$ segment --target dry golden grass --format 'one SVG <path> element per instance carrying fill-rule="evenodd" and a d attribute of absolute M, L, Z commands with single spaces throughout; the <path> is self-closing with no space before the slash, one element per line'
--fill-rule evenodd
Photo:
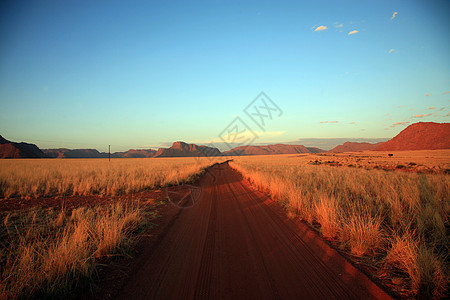
<path fill-rule="evenodd" d="M 230 165 L 242 173 L 244 177 L 257 188 L 270 193 L 272 197 L 286 207 L 290 215 L 296 215 L 310 224 L 320 224 L 320 230 L 324 236 L 338 241 L 340 245 L 359 260 L 369 264 L 378 270 L 378 274 L 401 295 L 407 297 L 434 298 L 444 297 L 448 287 L 449 277 L 449 270 L 446 260 L 449 254 L 449 242 L 448 229 L 450 225 L 450 176 L 445 174 L 424 174 L 400 172 L 389 172 L 381 170 L 367 170 L 363 168 L 336 167 L 324 165 L 312 165 L 318 155 L 280 155 L 276 156 L 258 156 L 234 158 Z M 421 159 L 409 157 L 408 161 Z"/>
<path fill-rule="evenodd" d="M 150 221 L 154 216 L 146 213 L 136 205 L 125 205 L 116 203 L 101 207 L 75 209 L 70 213 L 64 210 L 59 212 L 51 209 L 45 210 L 31 210 L 27 212 L 12 212 L 3 216 L 0 231 L 1 242 L 0 263 L 1 270 L 0 299 L 7 299 L 43 297 L 57 298 L 69 296 L 75 289 L 92 280 L 95 271 L 96 261 L 100 258 L 116 254 L 121 255 L 125 254 L 132 242 L 131 235 L 136 230 Z"/>
<path fill-rule="evenodd" d="M 140 158 L 136 159 L 112 159 L 110 163 L 105 159 L 50 159 L 28 160 L 0 160 L 0 198 L 22 198 L 27 199 L 48 196 L 94 195 L 114 195 L 135 192 L 176 183 L 185 180 L 201 171 L 205 167 L 223 159 L 217 158 L 149 158 L 145 159 Z"/>
<path fill-rule="evenodd" d="M 74 290 L 93 280 L 98 259 L 115 255 L 126 255 L 133 240 L 132 233 L 149 223 L 155 215 L 135 205 L 112 204 L 89 208 L 82 207 L 69 211 L 62 211 L 35 209 L 27 211 L 18 211 L 0 214 L 0 299 L 33 298 L 64 298 L 73 295 Z M 33 198 L 45 196 L 98 195 L 112 195 L 135 192 L 158 187 L 192 181 L 206 167 L 224 159 L 196 158 L 163 158 L 159 159 L 113 159 L 110 164 L 106 159 L 85 159 L 63 160 L 50 159 L 40 160 L 0 160 L 0 198 Z"/>

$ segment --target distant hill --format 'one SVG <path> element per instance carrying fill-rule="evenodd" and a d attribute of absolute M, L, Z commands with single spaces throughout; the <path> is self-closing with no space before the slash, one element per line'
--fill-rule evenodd
<path fill-rule="evenodd" d="M 43 151 L 48 158 L 101 158 L 108 157 L 108 153 L 100 153 L 98 150 L 94 149 L 72 149 L 60 148 L 58 149 L 43 149 Z"/>
<path fill-rule="evenodd" d="M 312 147 L 308 148 L 302 145 L 275 144 L 274 145 L 254 146 L 250 145 L 237 147 L 222 153 L 225 155 L 233 156 L 246 155 L 264 155 L 285 154 L 308 153 L 319 153 L 324 151 L 318 148 Z"/>
<path fill-rule="evenodd" d="M 413 150 L 425 150 L 446 149 L 450 149 L 450 123 L 419 122 L 410 125 L 393 138 L 375 149 L 379 151 L 390 151 Z"/>
<path fill-rule="evenodd" d="M 360 143 L 358 142 L 345 142 L 343 145 L 339 145 L 328 151 L 333 153 L 346 152 L 351 152 L 362 151 L 373 150 L 385 143 L 383 142 L 373 144 L 364 142 Z"/>
<path fill-rule="evenodd" d="M 95 149 L 72 149 L 60 148 L 58 149 L 43 149 L 43 151 L 48 158 L 108 158 L 108 153 L 100 152 Z M 119 152 L 111 153 L 111 158 L 140 158 L 153 157 L 157 151 L 150 149 L 131 149 L 125 152 Z"/>
<path fill-rule="evenodd" d="M 154 157 L 186 157 L 209 156 L 218 156 L 222 155 L 220 151 L 216 148 L 205 146 L 201 146 L 194 144 L 188 144 L 184 142 L 178 141 L 174 142 L 170 148 L 159 148 Z"/>
<path fill-rule="evenodd" d="M 0 158 L 42 158 L 46 156 L 36 145 L 22 142 L 20 143 L 12 142 L 7 140 L 0 135 Z"/>
<path fill-rule="evenodd" d="M 125 152 L 116 152 L 112 154 L 111 153 L 111 157 L 116 158 L 147 158 L 154 157 L 157 151 L 152 149 L 131 149 Z"/>

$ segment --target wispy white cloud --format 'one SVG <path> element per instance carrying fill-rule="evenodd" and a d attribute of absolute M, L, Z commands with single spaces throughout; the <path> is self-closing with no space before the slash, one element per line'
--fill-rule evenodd
<path fill-rule="evenodd" d="M 350 124 L 357 124 L 354 122 L 350 122 Z"/>
<path fill-rule="evenodd" d="M 443 107 L 439 110 L 441 111 L 445 110 L 445 107 Z"/>
<path fill-rule="evenodd" d="M 429 94 L 429 93 L 425 95 L 427 96 L 432 96 Z"/>
<path fill-rule="evenodd" d="M 433 115 L 430 113 L 428 114 L 422 114 L 414 115 L 413 118 L 418 118 L 427 117 Z"/>
<path fill-rule="evenodd" d="M 344 25 L 341 23 L 336 22 L 335 24 L 334 22 L 334 26 L 337 28 L 342 28 Z"/>
<path fill-rule="evenodd" d="M 319 123 L 338 123 L 338 121 L 322 121 Z"/>
<path fill-rule="evenodd" d="M 259 131 L 253 131 L 258 137 L 262 139 L 267 138 L 271 138 L 280 136 L 286 133 L 286 131 L 265 131 L 267 132 Z"/>
<path fill-rule="evenodd" d="M 397 106 L 397 108 L 402 108 L 407 106 L 405 105 L 399 105 L 401 106 Z"/>
<path fill-rule="evenodd" d="M 286 133 L 286 131 L 265 131 L 267 132 L 259 131 L 252 131 L 252 133 L 253 133 L 257 136 L 258 140 L 265 140 L 276 137 L 280 136 Z M 210 140 L 193 140 L 189 142 L 199 144 L 203 145 L 214 144 L 219 144 L 223 143 L 223 141 L 221 137 L 217 137 Z"/>
<path fill-rule="evenodd" d="M 401 125 L 405 125 L 405 126 L 411 122 L 407 121 L 405 122 L 397 122 L 391 125 L 391 127 L 393 127 Z"/>
<path fill-rule="evenodd" d="M 444 92 L 443 94 L 449 94 L 450 92 L 450 91 L 446 91 L 448 92 Z"/>
<path fill-rule="evenodd" d="M 435 108 L 437 107 L 431 107 L 427 108 L 427 110 L 437 109 Z"/>
<path fill-rule="evenodd" d="M 352 30 L 354 31 L 351 31 L 347 34 L 350 35 L 355 34 L 359 32 L 356 30 Z"/>
<path fill-rule="evenodd" d="M 389 54 L 396 51 L 396 49 L 391 49 L 387 52 L 389 52 Z"/>
<path fill-rule="evenodd" d="M 313 31 L 322 31 L 327 29 L 329 27 L 322 25 L 320 26 L 319 26 Z"/>
<path fill-rule="evenodd" d="M 391 21 L 392 20 L 397 16 L 398 12 L 394 12 L 391 17 Z"/>

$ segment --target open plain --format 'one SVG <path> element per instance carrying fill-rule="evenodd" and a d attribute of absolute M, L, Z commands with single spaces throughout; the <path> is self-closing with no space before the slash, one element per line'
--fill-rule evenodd
<path fill-rule="evenodd" d="M 448 291 L 448 236 L 450 203 L 449 150 L 428 151 L 368 152 L 230 157 L 215 158 L 114 159 L 110 164 L 107 160 L 25 160 L 3 161 L 1 210 L 2 218 L 2 295 L 8 299 L 26 295 L 73 295 L 75 288 L 89 286 L 96 282 L 101 287 L 81 295 L 97 298 L 151 298 L 155 299 L 200 298 L 350 298 L 429 297 L 442 298 Z M 114 262 L 114 257 L 126 262 L 118 279 L 115 267 L 108 267 L 96 275 L 101 264 Z M 55 268 L 55 256 L 60 257 L 62 251 L 77 253 L 71 261 L 59 262 L 60 267 Z M 9 184 L 20 180 L 20 185 Z M 50 278 L 46 270 L 52 270 Z"/>

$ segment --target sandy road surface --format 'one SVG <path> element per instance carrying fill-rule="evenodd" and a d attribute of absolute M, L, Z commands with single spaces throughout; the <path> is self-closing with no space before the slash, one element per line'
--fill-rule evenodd
<path fill-rule="evenodd" d="M 145 260 L 120 290 L 117 299 L 328 299 L 385 299 L 390 298 L 365 276 L 351 265 L 334 250 L 330 248 L 302 223 L 286 219 L 281 208 L 261 193 L 251 190 L 241 179 L 239 175 L 226 164 L 221 164 L 210 169 L 200 182 L 202 192 L 200 200 L 192 207 L 183 209 L 164 236 L 146 255 Z"/>

